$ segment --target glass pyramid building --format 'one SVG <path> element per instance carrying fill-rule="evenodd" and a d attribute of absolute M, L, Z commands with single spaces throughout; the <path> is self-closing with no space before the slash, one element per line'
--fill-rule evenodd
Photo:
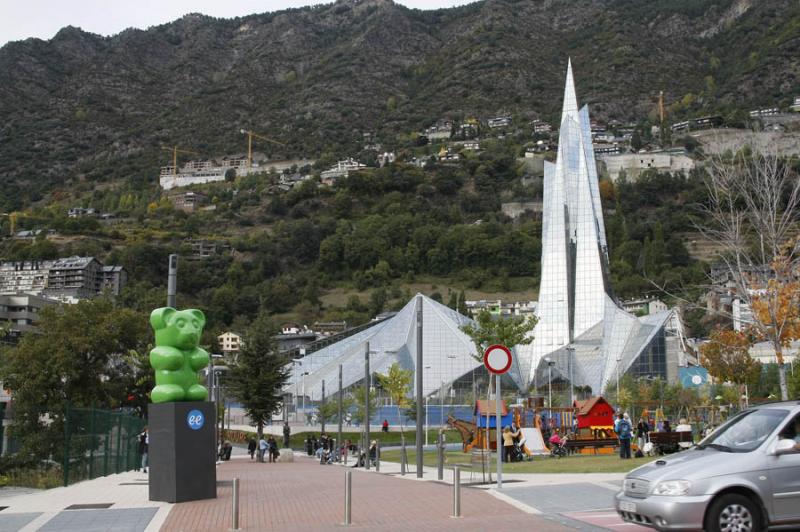
<path fill-rule="evenodd" d="M 508 376 L 524 394 L 535 384 L 540 390 L 548 384 L 548 360 L 552 365 L 553 378 L 589 389 L 592 394 L 604 394 L 608 385 L 627 372 L 636 376 L 669 377 L 669 368 L 677 368 L 679 361 L 680 322 L 673 311 L 666 311 L 639 318 L 623 310 L 613 297 L 608 274 L 608 252 L 587 106 L 578 107 L 570 62 L 567 71 L 557 159 L 555 163 L 545 163 L 542 235 L 541 280 L 537 310 L 539 321 L 532 334 L 534 338 L 532 344 L 514 347 L 514 362 Z M 305 397 L 321 399 L 324 380 L 329 396 L 338 388 L 338 367 L 342 365 L 343 389 L 364 381 L 364 351 L 369 341 L 371 374 L 385 374 L 395 361 L 405 369 L 416 371 L 416 313 L 421 306 L 423 317 L 423 390 L 426 397 L 482 366 L 472 342 L 459 328 L 472 320 L 429 298 L 418 294 L 393 317 L 303 357 L 292 369 L 285 393 L 296 393 L 302 381 Z"/>
<path fill-rule="evenodd" d="M 596 394 L 604 392 L 608 384 L 633 367 L 635 373 L 666 377 L 666 352 L 665 327 L 674 316 L 670 310 L 639 319 L 623 310 L 613 297 L 608 274 L 608 252 L 599 192 L 598 176 L 592 143 L 588 107 L 578 107 L 570 61 L 567 71 L 556 163 L 545 162 L 544 175 L 541 276 L 537 314 L 539 321 L 533 333 L 534 340 L 531 344 L 517 347 L 514 379 L 521 389 L 527 389 L 531 384 L 546 385 L 548 361 L 553 365 L 554 376 L 578 386 L 587 386 Z"/>
<path fill-rule="evenodd" d="M 472 340 L 459 328 L 474 321 L 423 295 L 419 294 L 413 298 L 394 316 L 358 333 L 305 356 L 291 372 L 289 381 L 284 389 L 284 393 L 295 393 L 296 383 L 305 388 L 304 395 L 317 400 L 322 398 L 322 382 L 325 381 L 326 393 L 331 396 L 338 388 L 338 367 L 342 365 L 342 389 L 363 382 L 365 374 L 365 352 L 368 341 L 370 352 L 370 374 L 385 374 L 396 361 L 404 369 L 416 371 L 417 328 L 416 323 L 417 310 L 421 307 L 423 328 L 423 392 L 425 396 L 432 395 L 483 364 L 475 358 L 476 350 Z M 303 378 L 302 373 L 309 373 Z"/>

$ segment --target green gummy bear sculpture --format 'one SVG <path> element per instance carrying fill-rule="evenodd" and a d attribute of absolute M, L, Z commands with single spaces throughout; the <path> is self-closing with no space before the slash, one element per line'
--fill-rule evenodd
<path fill-rule="evenodd" d="M 179 311 L 170 307 L 155 309 L 151 314 L 150 322 L 155 332 L 156 347 L 150 351 L 150 364 L 154 368 L 156 384 L 150 395 L 153 403 L 189 401 L 206 401 L 208 394 L 207 389 L 198 383 L 198 372 L 209 364 L 209 354 L 198 346 L 206 320 L 201 310 L 193 309 Z"/>

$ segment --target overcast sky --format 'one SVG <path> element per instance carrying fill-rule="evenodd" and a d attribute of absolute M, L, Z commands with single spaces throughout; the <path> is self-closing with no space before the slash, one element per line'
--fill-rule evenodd
<path fill-rule="evenodd" d="M 0 0 L 0 46 L 10 41 L 34 37 L 50 40 L 60 28 L 68 25 L 77 26 L 86 31 L 103 35 L 113 35 L 129 27 L 144 28 L 169 22 L 191 12 L 198 12 L 212 16 L 227 18 L 322 3 L 332 3 L 328 0 L 159 0 Z M 394 0 L 411 8 L 431 9 L 465 4 L 475 0 Z"/>

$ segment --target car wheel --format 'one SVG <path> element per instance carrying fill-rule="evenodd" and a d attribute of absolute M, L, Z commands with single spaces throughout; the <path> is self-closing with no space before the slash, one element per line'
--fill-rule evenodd
<path fill-rule="evenodd" d="M 713 502 L 709 509 L 706 519 L 706 530 L 713 532 L 757 532 L 763 529 L 760 510 L 757 505 L 745 496 L 737 494 L 728 494 L 720 497 Z"/>

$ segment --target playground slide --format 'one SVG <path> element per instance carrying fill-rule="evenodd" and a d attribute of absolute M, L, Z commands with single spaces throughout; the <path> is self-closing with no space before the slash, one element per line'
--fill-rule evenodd
<path fill-rule="evenodd" d="M 540 428 L 523 428 L 520 429 L 522 433 L 521 446 L 524 452 L 529 456 L 546 454 L 550 454 L 545 445 L 545 444 Z"/>

